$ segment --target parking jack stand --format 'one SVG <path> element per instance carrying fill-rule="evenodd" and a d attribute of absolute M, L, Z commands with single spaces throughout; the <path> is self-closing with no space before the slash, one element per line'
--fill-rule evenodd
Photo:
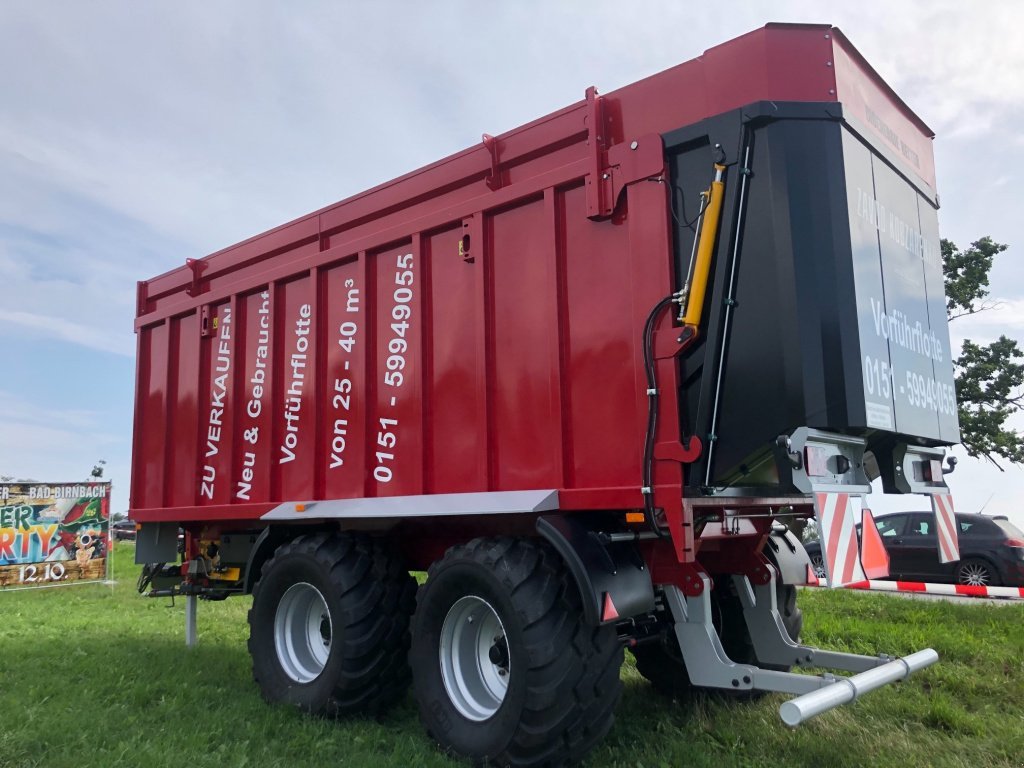
<path fill-rule="evenodd" d="M 185 611 L 185 637 L 186 647 L 191 648 L 195 647 L 197 643 L 197 599 L 196 595 L 188 594 L 185 600 L 186 604 Z"/>

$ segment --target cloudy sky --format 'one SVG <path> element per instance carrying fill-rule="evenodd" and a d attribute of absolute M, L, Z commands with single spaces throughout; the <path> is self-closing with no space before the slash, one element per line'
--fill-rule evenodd
<path fill-rule="evenodd" d="M 771 21 L 825 22 L 839 26 L 882 75 L 935 131 L 942 235 L 964 245 L 986 233 L 1011 246 L 993 271 L 993 293 L 1003 308 L 953 324 L 953 337 L 985 341 L 1005 332 L 1024 340 L 1024 224 L 1017 185 L 1024 169 L 1024 6 L 1016 2 L 798 2 L 508 2 L 216 2 L 59 2 L 7 0 L 0 5 L 0 376 L 0 473 L 46 480 L 82 479 L 102 457 L 115 484 L 115 509 L 127 507 L 134 366 L 133 308 L 135 283 L 476 143 L 483 132 L 497 134 L 580 99 L 589 84 L 605 92 L 696 56 L 705 49 Z M 1023 523 L 1024 471 L 965 460 L 951 480 L 960 509 L 1007 513 Z M 873 499 L 876 509 L 907 505 L 903 498 L 889 504 Z"/>

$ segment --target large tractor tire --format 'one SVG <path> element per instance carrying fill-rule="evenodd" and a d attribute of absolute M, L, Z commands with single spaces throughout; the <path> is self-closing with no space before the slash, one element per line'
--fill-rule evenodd
<path fill-rule="evenodd" d="M 415 602 L 416 584 L 397 558 L 366 536 L 321 533 L 301 536 L 282 545 L 263 566 L 249 614 L 250 634 L 248 645 L 253 665 L 253 676 L 267 702 L 289 704 L 312 714 L 328 716 L 355 714 L 376 715 L 400 699 L 409 687 L 410 674 L 407 662 L 410 619 Z"/>
<path fill-rule="evenodd" d="M 673 698 L 689 696 L 693 689 L 675 634 L 669 630 L 657 640 L 642 644 L 632 649 L 636 662 L 637 671 L 660 692 Z M 752 641 L 743 616 L 742 607 L 729 578 L 718 580 L 711 594 L 712 612 L 715 627 L 727 656 L 736 663 L 758 665 Z M 776 594 L 778 609 L 788 634 L 794 642 L 798 642 L 803 622 L 803 614 L 796 604 L 797 588 L 776 581 Z M 779 671 L 789 671 L 792 667 L 760 664 L 761 668 Z M 740 694 L 722 689 L 724 693 L 740 698 L 749 698 L 751 694 L 747 692 Z"/>
<path fill-rule="evenodd" d="M 613 627 L 594 627 L 584 624 L 579 590 L 560 557 L 546 544 L 527 539 L 477 539 L 449 550 L 441 560 L 432 565 L 417 600 L 410 659 L 421 718 L 428 731 L 444 750 L 482 764 L 529 766 L 557 766 L 580 760 L 604 737 L 612 725 L 622 686 L 619 675 L 624 652 Z"/>

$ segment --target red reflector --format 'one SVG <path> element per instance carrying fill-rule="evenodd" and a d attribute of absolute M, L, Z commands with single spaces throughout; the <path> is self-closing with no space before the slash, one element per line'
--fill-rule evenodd
<path fill-rule="evenodd" d="M 604 602 L 602 616 L 602 621 L 607 621 L 618 618 L 619 614 L 611 598 L 610 593 L 606 592 Z"/>
<path fill-rule="evenodd" d="M 820 582 L 811 564 L 807 564 L 806 569 L 806 586 L 820 586 Z"/>

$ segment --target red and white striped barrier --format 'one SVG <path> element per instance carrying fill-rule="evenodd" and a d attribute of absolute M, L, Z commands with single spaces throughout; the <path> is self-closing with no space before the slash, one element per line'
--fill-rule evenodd
<path fill-rule="evenodd" d="M 971 585 L 925 583 L 917 582 L 869 580 L 849 583 L 843 588 L 850 589 L 895 592 L 922 593 L 955 596 L 998 598 L 1003 598 L 1024 600 L 1024 587 L 981 586 Z M 826 586 L 826 580 L 820 579 L 820 586 Z"/>

